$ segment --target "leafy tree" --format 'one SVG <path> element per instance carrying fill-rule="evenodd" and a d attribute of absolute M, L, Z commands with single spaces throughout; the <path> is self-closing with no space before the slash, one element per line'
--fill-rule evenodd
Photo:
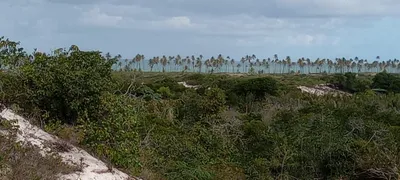
<path fill-rule="evenodd" d="M 29 58 L 26 53 L 22 47 L 19 47 L 20 43 L 7 39 L 6 40 L 4 36 L 0 38 L 0 70 L 5 69 L 14 69 L 29 61 Z"/>

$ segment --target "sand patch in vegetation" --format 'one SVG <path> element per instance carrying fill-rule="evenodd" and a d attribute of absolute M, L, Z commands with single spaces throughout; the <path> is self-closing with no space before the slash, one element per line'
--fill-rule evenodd
<path fill-rule="evenodd" d="M 95 158 L 85 151 L 79 148 L 69 144 L 35 126 L 31 125 L 27 120 L 17 115 L 9 109 L 3 108 L 0 114 L 0 117 L 4 120 L 11 121 L 15 120 L 13 124 L 17 126 L 18 133 L 17 134 L 16 141 L 20 142 L 23 144 L 30 144 L 38 149 L 38 153 L 45 157 L 46 156 L 52 154 L 59 156 L 64 163 L 77 167 L 79 168 L 71 173 L 60 175 L 58 179 L 69 180 L 75 179 L 90 180 L 120 180 L 133 179 L 126 174 L 116 169 L 112 169 L 105 163 Z"/>

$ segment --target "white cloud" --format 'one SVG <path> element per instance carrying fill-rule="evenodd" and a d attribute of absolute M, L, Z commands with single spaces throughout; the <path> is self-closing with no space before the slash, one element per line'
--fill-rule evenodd
<path fill-rule="evenodd" d="M 118 26 L 123 19 L 123 17 L 121 16 L 117 16 L 109 15 L 106 13 L 100 11 L 100 8 L 96 7 L 95 7 L 86 12 L 83 13 L 83 18 L 82 16 L 81 21 L 85 24 L 99 26 L 114 27 Z"/>
<path fill-rule="evenodd" d="M 255 17 L 245 14 L 239 14 L 230 16 L 218 17 L 200 15 L 195 17 L 181 16 L 161 17 L 148 8 L 143 8 L 139 6 L 118 6 L 112 5 L 108 6 L 104 4 L 100 6 L 95 6 L 87 10 L 82 9 L 83 12 L 81 21 L 87 25 L 114 27 L 129 29 L 135 29 L 161 31 L 175 31 L 173 30 L 185 31 L 196 36 L 200 35 L 229 37 L 235 40 L 237 45 L 242 46 L 261 46 L 267 43 L 288 43 L 294 45 L 306 45 L 321 44 L 331 39 L 326 38 L 338 28 L 346 24 L 345 19 L 333 18 L 305 18 L 272 18 L 260 16 Z M 135 10 L 142 13 L 134 13 Z"/>
<path fill-rule="evenodd" d="M 99 34 L 115 33 L 119 36 L 142 36 L 150 41 L 156 40 L 154 36 L 145 34 L 159 34 L 158 38 L 173 38 L 178 39 L 183 37 L 197 40 L 192 44 L 207 47 L 216 51 L 223 46 L 228 49 L 237 48 L 252 48 L 256 47 L 262 49 L 269 46 L 300 46 L 309 47 L 323 45 L 332 46 L 341 44 L 341 36 L 349 36 L 349 32 L 355 32 L 353 28 L 368 28 L 374 26 L 371 20 L 377 22 L 384 16 L 390 16 L 397 17 L 400 6 L 400 1 L 388 0 L 283 0 L 251 0 L 251 2 L 239 0 L 169 0 L 165 1 L 155 0 L 138 0 L 132 1 L 122 0 L 5 0 L 0 2 L 0 6 L 4 7 L 4 14 L 10 15 L 0 17 L 4 23 L 0 27 L 0 31 L 8 35 L 14 35 L 19 38 L 46 36 L 52 38 L 49 34 L 56 34 L 61 32 L 76 37 L 90 36 L 95 31 Z M 25 11 L 17 11 L 21 8 Z M 124 32 L 119 34 L 115 32 Z"/>
<path fill-rule="evenodd" d="M 315 35 L 303 34 L 299 34 L 301 35 L 292 36 L 288 36 L 288 41 L 290 44 L 297 45 L 306 45 L 319 44 L 323 42 L 327 39 L 325 35 Z"/>
<path fill-rule="evenodd" d="M 172 17 L 168 19 L 165 21 L 167 25 L 174 26 L 172 27 L 178 28 L 191 27 L 194 25 L 191 22 L 190 18 L 185 16 L 179 16 L 177 17 Z"/>

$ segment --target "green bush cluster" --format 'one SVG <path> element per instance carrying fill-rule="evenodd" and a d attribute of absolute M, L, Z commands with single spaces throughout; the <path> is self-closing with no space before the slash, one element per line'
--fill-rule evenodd
<path fill-rule="evenodd" d="M 0 103 L 10 106 L 17 105 L 24 115 L 39 118 L 41 126 L 44 123 L 47 130 L 52 131 L 63 129 L 60 125 L 51 126 L 56 122 L 72 125 L 83 133 L 83 137 L 77 141 L 101 157 L 118 166 L 130 170 L 141 165 L 138 161 L 138 146 L 139 138 L 135 130 L 138 117 L 138 110 L 134 108 L 133 100 L 124 94 L 113 93 L 118 85 L 113 79 L 111 66 L 116 63 L 117 57 L 103 56 L 100 52 L 92 51 L 81 51 L 77 46 L 72 46 L 68 50 L 59 49 L 50 54 L 35 52 L 31 55 L 27 55 L 18 47 L 18 43 L 10 43 L 0 47 L 1 57 L 9 57 L 1 60 L 6 71 L 0 73 Z M 19 55 L 14 55 L 13 49 L 19 49 Z"/>
<path fill-rule="evenodd" d="M 392 74 L 390 74 L 385 71 L 381 73 L 378 73 L 375 77 L 374 75 L 372 86 L 373 88 L 377 88 L 384 89 L 390 92 L 399 93 L 400 91 L 400 77 Z"/>
<path fill-rule="evenodd" d="M 384 71 L 377 74 L 371 79 L 361 76 L 357 78 L 357 74 L 348 72 L 344 74 L 337 74 L 330 78 L 329 78 L 328 82 L 333 84 L 340 89 L 349 92 L 353 93 L 360 92 L 364 92 L 371 89 L 375 89 L 384 90 L 388 92 L 399 93 L 400 91 L 400 77 L 396 75 L 387 73 L 388 72 Z"/>
<path fill-rule="evenodd" d="M 344 179 L 399 179 L 400 155 L 400 97 L 398 87 L 399 77 L 385 72 L 377 74 L 373 79 L 350 73 L 319 77 L 316 81 L 330 82 L 343 90 L 354 94 L 350 96 L 337 97 L 325 96 L 318 97 L 300 93 L 293 85 L 302 84 L 298 80 L 311 81 L 312 76 L 300 76 L 264 77 L 260 76 L 232 77 L 226 75 L 184 74 L 179 77 L 165 74 L 150 79 L 144 72 L 113 72 L 110 67 L 120 58 L 93 52 L 80 51 L 75 45 L 68 50 L 59 49 L 51 55 L 37 52 L 29 56 L 15 45 L 11 47 L 0 47 L 3 67 L 8 67 L 6 72 L 0 72 L 0 102 L 9 106 L 15 104 L 22 108 L 24 115 L 34 114 L 45 122 L 46 130 L 50 132 L 63 132 L 63 138 L 75 130 L 83 134 L 78 143 L 102 159 L 134 175 L 141 176 L 147 179 Z M 381 88 L 393 93 L 381 96 L 371 92 L 371 88 Z M 177 83 L 184 80 L 193 85 L 198 85 L 197 89 L 187 88 Z"/>
<path fill-rule="evenodd" d="M 354 73 L 346 73 L 344 74 L 335 74 L 329 81 L 329 83 L 331 83 L 335 85 L 336 87 L 340 89 L 351 93 L 362 92 L 366 91 L 366 90 L 370 89 L 371 85 L 372 82 L 368 79 L 355 77 L 358 75 Z"/>

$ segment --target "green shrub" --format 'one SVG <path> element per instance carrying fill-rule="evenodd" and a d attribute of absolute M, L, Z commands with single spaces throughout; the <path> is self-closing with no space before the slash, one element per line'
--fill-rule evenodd
<path fill-rule="evenodd" d="M 177 83 L 179 82 L 171 78 L 167 77 L 163 79 L 158 81 L 153 82 L 150 84 L 147 85 L 155 91 L 162 87 L 167 87 L 174 93 L 181 93 L 185 91 L 187 89 L 182 85 Z"/>
<path fill-rule="evenodd" d="M 358 74 L 347 72 L 349 73 L 341 74 L 336 74 L 328 80 L 328 82 L 333 84 L 340 89 L 351 93 L 362 92 L 366 91 L 366 90 L 370 89 L 371 83 L 368 79 L 362 79 L 355 76 Z"/>
<path fill-rule="evenodd" d="M 101 56 L 100 52 L 86 52 L 78 50 L 77 47 L 72 46 L 69 51 L 58 52 L 52 56 L 36 52 L 34 56 L 34 61 L 21 67 L 22 76 L 26 78 L 26 82 L 28 86 L 27 92 L 30 97 L 32 104 L 49 113 L 50 118 L 59 119 L 67 123 L 75 123 L 79 116 L 86 112 L 94 119 L 99 118 L 97 111 L 100 99 L 102 93 L 109 90 L 111 79 L 111 67 L 114 61 Z"/>
<path fill-rule="evenodd" d="M 400 77 L 390 74 L 385 71 L 375 75 L 373 79 L 372 88 L 376 88 L 383 89 L 387 90 L 391 92 L 398 93 L 400 92 Z"/>
<path fill-rule="evenodd" d="M 82 140 L 83 145 L 88 147 L 96 153 L 96 155 L 107 159 L 117 166 L 133 171 L 137 167 L 140 165 L 138 158 L 139 137 L 136 130 L 137 128 L 137 123 L 141 110 L 129 97 L 120 95 L 105 94 L 101 99 L 101 110 L 103 113 L 103 117 L 97 121 L 88 121 L 83 119 L 81 128 L 85 135 L 83 141 Z"/>
<path fill-rule="evenodd" d="M 27 86 L 24 82 L 25 82 L 25 78 L 16 73 L 12 72 L 10 72 L 4 73 L 0 71 L 0 103 L 5 105 L 10 106 L 14 104 L 24 105 L 25 104 L 30 104 L 30 97 L 28 93 L 27 92 L 28 87 Z M 28 110 L 33 108 L 28 106 L 25 106 L 27 112 Z"/>
<path fill-rule="evenodd" d="M 274 96 L 278 95 L 279 88 L 279 84 L 278 83 L 275 79 L 269 77 L 265 77 L 263 78 L 254 78 L 246 80 L 243 80 L 236 85 L 234 87 L 231 92 L 243 97 L 249 94 L 253 94 L 254 95 L 256 100 L 262 100 L 264 99 L 266 95 L 270 95 Z"/>
<path fill-rule="evenodd" d="M 158 94 L 159 92 L 163 98 L 169 98 L 173 96 L 173 95 L 171 91 L 168 87 L 161 87 L 157 90 Z"/>
<path fill-rule="evenodd" d="M 198 94 L 194 91 L 188 91 L 181 97 L 181 101 L 177 108 L 177 118 L 192 125 L 195 122 L 200 122 L 212 118 L 216 118 L 225 108 L 226 99 L 224 91 L 218 88 L 212 88 L 206 90 L 203 96 Z"/>

